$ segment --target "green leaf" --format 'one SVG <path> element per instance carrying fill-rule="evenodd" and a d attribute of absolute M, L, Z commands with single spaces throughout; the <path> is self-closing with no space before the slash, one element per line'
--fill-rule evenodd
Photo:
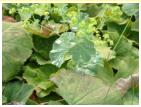
<path fill-rule="evenodd" d="M 3 22 L 3 30 L 2 28 L 3 36 L 2 44 L 3 48 L 2 51 L 3 57 L 2 55 L 3 66 L 2 64 L 3 72 L 3 81 L 8 81 L 13 79 L 19 72 L 21 67 L 24 63 L 30 56 L 32 52 L 32 50 L 31 50 L 33 46 L 32 39 L 30 35 L 21 27 L 21 23 L 13 23 Z"/>
<path fill-rule="evenodd" d="M 23 7 L 17 11 L 19 11 L 19 13 L 21 20 L 25 20 L 29 19 L 32 15 L 33 14 L 31 10 L 28 8 Z"/>
<path fill-rule="evenodd" d="M 75 34 L 71 32 L 67 32 L 69 33 L 63 33 L 60 38 L 55 41 L 53 45 L 53 49 L 50 52 L 50 58 L 53 64 L 54 64 L 59 67 L 67 60 L 72 58 L 72 60 L 73 60 L 78 64 L 82 62 L 86 62 L 90 60 L 92 55 L 96 53 L 94 46 L 94 45 L 90 40 L 84 39 L 77 39 L 79 38 L 75 37 Z"/>
<path fill-rule="evenodd" d="M 122 7 L 122 11 L 128 15 L 129 16 L 135 15 L 136 16 L 138 14 L 139 10 L 139 4 L 137 3 L 124 3 Z"/>
<path fill-rule="evenodd" d="M 48 103 L 48 105 L 63 105 L 61 102 L 57 101 L 50 100 Z"/>
<path fill-rule="evenodd" d="M 2 104 L 8 103 L 7 102 L 7 98 L 4 96 L 2 96 Z"/>
<path fill-rule="evenodd" d="M 93 42 L 92 42 L 86 38 L 77 38 L 74 34 L 74 33 L 69 32 L 71 33 L 66 33 L 62 34 L 60 38 L 56 40 L 53 46 L 53 48 L 50 53 L 50 56 L 52 63 L 59 67 L 67 60 L 71 59 L 71 61 L 69 61 L 68 66 L 69 68 L 77 71 L 78 72 L 83 72 L 87 74 L 93 75 L 103 67 L 103 60 L 101 58 L 96 52 Z M 73 65 L 70 63 L 74 63 L 74 66 L 71 67 L 70 65 Z"/>
<path fill-rule="evenodd" d="M 119 71 L 117 72 L 116 77 L 116 78 L 127 77 L 132 74 L 136 72 L 138 72 L 139 68 L 139 60 L 138 59 L 131 56 L 127 56 L 121 57 L 123 56 L 119 57 L 121 56 L 118 57 L 110 62 L 113 67 L 114 68 Z"/>
<path fill-rule="evenodd" d="M 16 81 L 14 82 L 10 82 L 6 85 L 4 90 L 3 91 L 3 95 L 7 98 L 7 102 L 10 103 L 15 102 L 23 104 L 25 104 L 28 99 L 32 93 L 34 89 L 31 85 L 26 84 Z"/>
<path fill-rule="evenodd" d="M 26 103 L 28 105 L 37 105 L 39 104 L 35 101 L 30 99 L 28 99 Z"/>
<path fill-rule="evenodd" d="M 59 37 L 55 36 L 48 38 L 42 38 L 37 36 L 33 36 L 34 49 L 36 53 L 38 53 L 43 59 L 48 60 L 49 58 L 49 53 L 52 48 L 52 46 L 54 42 L 54 41 Z"/>
<path fill-rule="evenodd" d="M 137 18 L 135 22 L 132 23 L 131 30 L 134 31 L 139 32 L 139 18 Z"/>
<path fill-rule="evenodd" d="M 108 61 L 115 58 L 116 57 L 115 52 L 116 51 L 114 51 L 111 49 L 109 49 L 111 48 L 104 45 L 97 45 L 96 48 L 97 52 L 100 54 L 103 59 Z"/>
<path fill-rule="evenodd" d="M 63 104 L 65 104 L 67 103 L 63 100 L 65 99 L 61 99 L 63 98 L 55 92 L 51 92 L 50 94 L 45 97 L 41 98 L 37 98 L 37 99 L 41 105 L 45 105 L 49 103 L 51 101 L 55 101 L 59 102 Z"/>
<path fill-rule="evenodd" d="M 30 21 L 26 20 L 23 22 L 24 28 L 29 32 L 35 35 L 39 36 L 43 38 L 47 38 L 51 37 L 55 35 L 60 35 L 58 34 L 66 31 L 69 29 L 69 28 L 67 24 L 62 24 L 54 23 L 53 21 L 47 22 L 46 20 L 42 21 L 41 25 L 40 22 L 40 21 L 41 20 L 38 19 L 34 20 L 31 24 Z"/>
<path fill-rule="evenodd" d="M 133 87 L 134 88 L 129 89 L 125 96 L 123 97 L 123 101 L 125 105 L 138 105 L 139 103 L 139 90 L 137 90 L 137 89 Z"/>
<path fill-rule="evenodd" d="M 97 72 L 96 76 L 103 80 L 104 81 L 109 85 L 115 84 L 114 83 L 116 80 L 112 67 L 112 66 L 108 61 L 104 61 L 104 65 L 103 63 L 104 67 L 101 69 L 99 69 L 101 70 Z"/>
<path fill-rule="evenodd" d="M 54 65 L 48 64 L 41 66 L 37 68 L 33 68 L 28 66 L 25 67 L 25 72 L 23 73 L 23 77 L 27 82 L 29 84 L 35 87 L 35 89 L 38 95 L 41 97 L 48 95 L 50 92 L 51 91 L 52 91 L 54 85 L 53 84 L 49 79 L 50 75 L 56 72 L 57 70 L 57 69 Z"/>
<path fill-rule="evenodd" d="M 70 55 L 67 55 L 67 53 L 72 46 L 75 45 L 75 41 L 74 43 L 75 38 L 75 34 L 71 32 L 69 33 L 63 33 L 60 37 L 59 39 L 58 39 L 54 42 L 52 50 L 50 51 L 50 55 L 49 55 L 52 62 L 54 64 L 59 67 L 67 60 L 70 59 Z M 65 56 L 67 57 L 69 58 L 65 58 Z"/>
<path fill-rule="evenodd" d="M 112 22 L 112 21 L 118 23 L 120 23 L 122 21 L 122 17 L 121 17 L 123 13 L 121 10 L 122 9 L 118 6 L 114 6 L 107 4 L 103 4 L 104 10 L 104 16 L 107 21 Z"/>
<path fill-rule="evenodd" d="M 31 60 L 38 62 L 36 63 L 40 65 L 44 65 L 48 63 L 50 63 L 45 59 L 40 55 L 41 54 L 35 53 L 33 55 L 32 53 Z"/>
<path fill-rule="evenodd" d="M 139 45 L 139 32 L 133 31 L 131 31 L 129 36 L 127 37 L 136 44 L 136 47 L 140 46 Z"/>
<path fill-rule="evenodd" d="M 121 97 L 119 93 L 114 87 L 114 84 L 113 87 L 108 86 L 104 81 L 96 77 L 91 77 L 93 76 L 86 75 L 71 71 L 61 70 L 56 75 L 50 79 L 59 87 L 56 90 L 65 100 L 66 101 L 70 104 L 105 104 L 121 104 Z"/>
<path fill-rule="evenodd" d="M 92 75 L 96 75 L 97 73 L 102 71 L 104 66 L 103 59 L 101 58 L 102 57 L 96 54 L 95 56 L 93 55 L 94 56 L 90 58 L 92 59 L 88 60 L 90 61 L 84 62 L 77 64 L 76 65 L 73 69 L 74 70 L 78 72 L 82 72 L 86 74 Z"/>
<path fill-rule="evenodd" d="M 114 69 L 118 70 L 116 77 L 117 75 L 117 78 L 123 77 L 126 77 L 130 75 L 138 70 L 138 49 L 136 49 L 136 48 L 132 46 L 132 42 L 130 42 L 128 38 L 124 36 L 123 36 L 117 46 L 115 50 L 114 50 L 116 54 L 116 58 L 111 60 L 110 63 L 113 67 Z M 117 27 L 114 28 L 113 26 L 113 29 L 111 25 L 109 30 L 110 32 L 110 37 L 114 42 L 114 47 L 115 45 L 116 44 L 118 39 L 119 39 L 119 35 L 120 36 L 118 31 L 116 30 L 120 27 L 115 28 Z"/>

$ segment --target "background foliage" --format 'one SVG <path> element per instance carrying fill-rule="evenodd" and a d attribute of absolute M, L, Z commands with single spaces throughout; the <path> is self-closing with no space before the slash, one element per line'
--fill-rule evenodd
<path fill-rule="evenodd" d="M 30 4 L 32 3 L 24 4 L 14 4 L 3 4 L 3 21 L 2 25 L 3 39 L 2 44 L 3 48 L 2 52 L 3 54 L 2 58 L 3 78 L 2 77 L 3 85 L 3 104 L 26 104 L 30 105 L 43 104 L 59 105 L 64 104 L 138 104 L 139 100 L 139 86 L 137 82 L 133 85 L 129 85 L 133 82 L 128 78 L 138 72 L 139 65 L 139 57 L 138 53 L 139 47 L 139 5 L 134 3 L 135 4 Z M 117 84 L 118 79 L 123 81 L 118 82 L 119 86 Z"/>

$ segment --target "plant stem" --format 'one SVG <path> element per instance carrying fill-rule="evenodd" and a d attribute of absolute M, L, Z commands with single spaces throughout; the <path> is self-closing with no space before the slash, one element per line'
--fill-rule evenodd
<path fill-rule="evenodd" d="M 130 23 L 131 19 L 131 16 L 130 18 L 124 29 L 121 34 L 115 46 L 114 46 L 113 50 L 115 50 L 119 43 L 125 32 L 127 28 Z"/>

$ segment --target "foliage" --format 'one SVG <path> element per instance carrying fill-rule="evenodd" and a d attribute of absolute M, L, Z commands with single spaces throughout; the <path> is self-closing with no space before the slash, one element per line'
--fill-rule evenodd
<path fill-rule="evenodd" d="M 20 28 L 21 24 L 22 23 L 11 23 L 3 22 L 3 43 L 2 41 L 3 48 L 2 53 L 3 51 L 3 58 L 2 56 L 3 64 L 3 81 L 8 81 L 12 79 L 18 74 L 21 67 L 24 63 L 30 56 L 32 52 L 33 45 L 31 36 L 22 28 Z"/>
<path fill-rule="evenodd" d="M 3 92 L 4 97 L 7 99 L 4 103 L 14 103 L 17 104 L 15 103 L 25 104 L 27 100 L 30 96 L 32 93 L 34 89 L 32 85 L 27 85 L 29 84 L 22 83 L 18 81 L 14 81 L 16 82 L 10 82 L 5 85 Z"/>
<path fill-rule="evenodd" d="M 30 3 L 26 4 L 14 4 L 3 4 L 3 24 L 2 22 L 3 30 L 3 40 L 2 42 L 3 48 L 2 52 L 3 54 L 2 58 L 3 62 L 2 66 L 3 68 L 3 89 L 2 104 L 34 104 L 32 105 L 41 104 L 55 105 L 74 104 L 138 104 L 138 85 L 136 87 L 132 86 L 124 95 L 117 85 L 116 82 L 122 78 L 127 78 L 133 74 L 138 72 L 139 66 L 139 5 L 135 3 L 129 4 L 69 4 L 65 3 L 61 4 L 34 4 Z M 126 85 L 121 88 L 127 88 Z"/>

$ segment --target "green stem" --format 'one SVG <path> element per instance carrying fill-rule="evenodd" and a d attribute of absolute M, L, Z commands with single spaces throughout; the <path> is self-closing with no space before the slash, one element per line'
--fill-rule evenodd
<path fill-rule="evenodd" d="M 125 32 L 129 24 L 130 24 L 131 18 L 130 18 L 124 29 L 121 34 L 116 44 L 113 49 L 114 50 L 115 50 L 119 43 Z"/>

